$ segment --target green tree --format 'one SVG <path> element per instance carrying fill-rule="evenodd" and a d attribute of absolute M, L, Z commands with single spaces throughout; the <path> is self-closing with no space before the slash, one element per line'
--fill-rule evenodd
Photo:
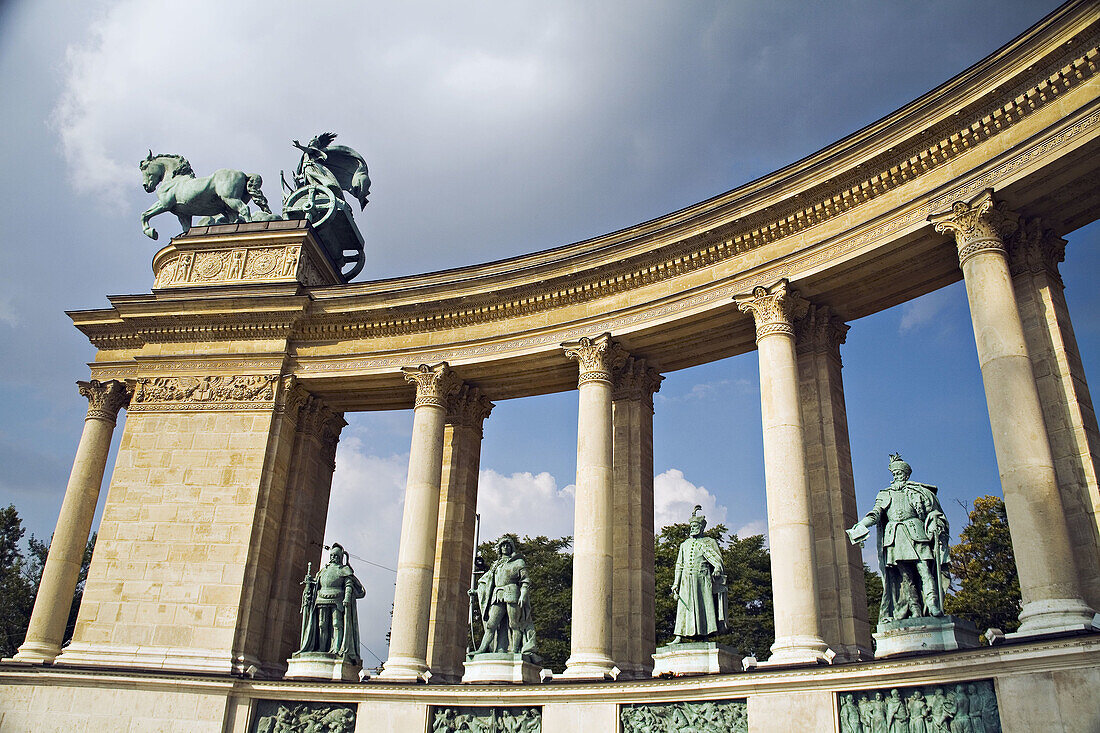
<path fill-rule="evenodd" d="M 770 556 L 761 534 L 742 538 L 728 532 L 724 525 L 719 524 L 705 531 L 704 535 L 715 539 L 722 550 L 728 588 L 727 633 L 713 637 L 714 641 L 734 647 L 744 656 L 752 652 L 765 657 L 774 639 L 774 626 L 770 563 Z M 657 645 L 666 644 L 672 639 L 676 612 L 676 599 L 670 594 L 679 546 L 688 536 L 688 523 L 677 523 L 662 528 L 655 538 L 655 593 Z"/>
<path fill-rule="evenodd" d="M 571 537 L 551 538 L 543 536 L 519 538 L 511 533 L 490 542 L 483 542 L 478 549 L 488 566 L 497 558 L 496 543 L 507 535 L 515 542 L 517 551 L 525 559 L 532 586 L 530 600 L 536 631 L 537 646 L 544 666 L 558 672 L 563 671 L 570 652 L 572 569 Z"/>
<path fill-rule="evenodd" d="M 972 620 L 980 630 L 992 627 L 1008 632 L 1018 629 L 1021 604 L 1021 593 L 1004 503 L 1000 496 L 986 495 L 977 498 L 969 514 L 969 524 L 960 532 L 960 542 L 952 546 L 950 568 L 952 579 L 950 592 L 945 599 L 945 612 Z"/>
<path fill-rule="evenodd" d="M 15 506 L 10 504 L 6 509 L 0 510 L 0 656 L 11 657 L 24 640 L 36 586 L 28 577 L 27 561 L 18 546 L 25 532 Z"/>
<path fill-rule="evenodd" d="M 878 620 L 883 592 L 883 584 L 881 576 L 864 563 L 865 586 L 868 611 L 868 617 L 872 630 L 876 628 Z"/>

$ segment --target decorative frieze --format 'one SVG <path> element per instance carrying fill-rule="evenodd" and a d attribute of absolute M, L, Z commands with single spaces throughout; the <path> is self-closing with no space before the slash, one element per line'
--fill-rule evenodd
<path fill-rule="evenodd" d="M 896 687 L 838 693 L 839 730 L 843 733 L 893 733 L 899 731 L 917 733 L 1001 733 L 1001 727 L 995 690 L 992 680 L 973 681 L 917 687 Z"/>
<path fill-rule="evenodd" d="M 440 407 L 444 409 L 448 409 L 451 396 L 458 392 L 462 385 L 461 381 L 454 373 L 445 361 L 434 365 L 422 364 L 416 367 L 402 367 L 405 380 L 415 385 L 416 391 L 414 409 L 426 406 Z"/>
<path fill-rule="evenodd" d="M 227 410 L 268 407 L 274 406 L 279 380 L 278 375 L 237 375 L 233 376 L 195 376 L 140 378 L 136 380 L 130 410 L 134 412 L 150 410 Z"/>
<path fill-rule="evenodd" d="M 623 733 L 650 733 L 654 731 L 696 731 L 700 733 L 748 733 L 747 704 L 746 700 L 717 700 L 710 701 L 659 703 L 646 703 L 620 706 L 620 716 Z"/>
<path fill-rule="evenodd" d="M 645 359 L 632 357 L 627 357 L 624 363 L 614 374 L 614 383 L 612 395 L 613 400 L 629 399 L 642 401 L 653 411 L 653 395 L 660 389 L 660 385 L 664 378 L 656 369 L 648 365 Z"/>
<path fill-rule="evenodd" d="M 1018 217 L 1007 209 L 1002 202 L 994 202 L 992 189 L 987 189 L 969 201 L 957 201 L 952 204 L 951 211 L 928 217 L 936 231 L 953 235 L 957 245 L 960 264 L 978 253 L 990 251 L 1005 252 L 1004 238 L 1015 232 L 1018 227 Z"/>
<path fill-rule="evenodd" d="M 350 704 L 266 700 L 255 700 L 255 710 L 252 723 L 249 729 L 251 733 L 289 733 L 301 731 L 325 731 L 325 733 L 355 733 L 357 705 Z"/>
<path fill-rule="evenodd" d="M 575 341 L 565 342 L 561 344 L 567 358 L 578 362 L 579 370 L 578 385 L 595 381 L 612 382 L 612 373 L 624 364 L 628 356 L 627 352 L 612 339 L 610 333 L 604 333 L 593 338 L 583 337 Z"/>
<path fill-rule="evenodd" d="M 100 381 L 94 379 L 89 381 L 77 381 L 79 393 L 88 399 L 89 404 L 86 419 L 95 419 L 102 420 L 114 425 L 117 419 L 118 411 L 130 404 L 133 394 L 133 388 L 124 382 L 116 380 Z"/>
<path fill-rule="evenodd" d="M 429 729 L 432 733 L 541 733 L 541 707 L 510 707 L 434 706 L 430 708 Z"/>
<path fill-rule="evenodd" d="M 754 318 L 756 329 L 756 338 L 758 342 L 764 337 L 775 334 L 785 334 L 793 337 L 794 332 L 793 323 L 807 312 L 809 303 L 795 291 L 790 289 L 788 280 L 784 277 L 771 287 L 758 286 L 753 289 L 751 295 L 736 297 L 735 302 L 742 312 L 750 313 Z"/>

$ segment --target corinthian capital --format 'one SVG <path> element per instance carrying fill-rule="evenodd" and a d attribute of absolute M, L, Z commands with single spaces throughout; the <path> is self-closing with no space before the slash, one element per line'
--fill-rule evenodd
<path fill-rule="evenodd" d="M 812 351 L 817 353 L 828 354 L 840 359 L 839 346 L 845 342 L 849 327 L 827 306 L 810 305 L 805 316 L 795 325 L 796 345 L 800 353 Z"/>
<path fill-rule="evenodd" d="M 612 372 L 623 364 L 627 357 L 627 352 L 612 339 L 610 333 L 605 333 L 595 337 L 583 337 L 578 340 L 560 344 L 567 358 L 577 360 L 579 368 L 578 386 L 591 381 L 612 382 Z"/>
<path fill-rule="evenodd" d="M 435 365 L 422 364 L 416 367 L 406 367 L 402 368 L 405 380 L 416 385 L 416 395 L 414 407 L 431 406 L 447 409 L 451 395 L 458 391 L 462 384 L 461 380 L 457 377 L 445 361 Z"/>
<path fill-rule="evenodd" d="M 1015 276 L 1024 273 L 1039 273 L 1046 272 L 1061 283 L 1059 264 L 1065 260 L 1066 240 L 1060 238 L 1052 229 L 1044 228 L 1040 217 L 1030 217 L 1020 220 L 1020 225 L 1016 232 L 1005 240 L 1007 249 L 1011 274 Z"/>
<path fill-rule="evenodd" d="M 937 232 L 953 234 L 956 242 L 960 264 L 975 254 L 987 251 L 1005 251 L 1004 238 L 1017 229 L 1017 217 L 1001 203 L 994 200 L 992 189 L 988 189 L 969 201 L 958 201 L 952 204 L 951 211 L 928 217 Z"/>
<path fill-rule="evenodd" d="M 789 289 L 789 281 L 785 277 L 771 287 L 757 286 L 750 295 L 739 296 L 734 299 L 741 312 L 751 313 L 755 321 L 757 342 L 768 335 L 783 334 L 794 336 L 793 323 L 806 313 L 809 303 L 795 291 Z"/>
<path fill-rule="evenodd" d="M 97 419 L 106 421 L 112 424 L 116 422 L 118 411 L 122 408 L 128 406 L 133 393 L 132 388 L 124 382 L 113 380 L 102 382 L 95 380 L 85 382 L 79 380 L 77 384 L 80 394 L 87 398 L 89 403 L 86 419 Z"/>
<path fill-rule="evenodd" d="M 495 405 L 476 387 L 464 384 L 450 401 L 447 418 L 447 422 L 456 425 L 474 428 L 480 434 L 482 430 L 484 421 L 490 414 Z"/>
<path fill-rule="evenodd" d="M 653 394 L 659 391 L 661 382 L 664 378 L 656 369 L 648 365 L 645 359 L 632 357 L 628 357 L 622 367 L 615 373 L 615 381 L 612 395 L 614 400 L 629 399 L 642 401 L 652 409 L 653 401 Z"/>

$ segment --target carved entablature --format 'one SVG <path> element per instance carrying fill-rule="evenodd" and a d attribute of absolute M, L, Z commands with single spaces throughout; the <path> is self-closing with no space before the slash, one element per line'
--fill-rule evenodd
<path fill-rule="evenodd" d="M 957 201 L 952 204 L 951 211 L 928 217 L 936 232 L 953 234 L 957 246 L 960 265 L 976 254 L 989 251 L 1005 251 L 1004 240 L 1018 229 L 1018 217 L 1002 203 L 994 201 L 992 189 L 987 189 L 969 201 Z"/>
<path fill-rule="evenodd" d="M 576 341 L 566 342 L 561 344 L 567 358 L 578 361 L 579 370 L 578 386 L 594 381 L 612 382 L 613 372 L 624 364 L 628 356 L 627 352 L 611 338 L 611 333 L 604 333 L 595 337 L 582 337 Z"/>
<path fill-rule="evenodd" d="M 827 306 L 810 305 L 805 316 L 796 322 L 794 326 L 797 349 L 799 353 L 813 352 L 823 354 L 828 354 L 840 360 L 840 345 L 845 342 L 847 333 L 850 327 Z"/>
<path fill-rule="evenodd" d="M 260 283 L 299 283 L 306 286 L 332 285 L 341 281 L 308 230 L 268 231 L 274 225 L 299 227 L 300 222 L 265 222 L 258 223 L 216 226 L 194 229 L 185 236 L 175 239 L 153 257 L 154 289 Z"/>
<path fill-rule="evenodd" d="M 460 388 L 450 399 L 447 417 L 447 422 L 454 425 L 473 428 L 481 435 L 484 421 L 490 414 L 495 405 L 478 388 L 464 384 Z"/>
<path fill-rule="evenodd" d="M 416 367 L 402 367 L 405 380 L 416 386 L 416 395 L 413 409 L 428 406 L 448 409 L 451 397 L 462 387 L 462 382 L 445 361 L 434 365 L 422 364 Z"/>
<path fill-rule="evenodd" d="M 141 378 L 137 379 L 130 408 L 130 412 L 181 410 L 231 410 L 265 408 L 274 407 L 280 379 L 275 375 L 238 375 L 234 376 L 193 376 Z"/>
<path fill-rule="evenodd" d="M 116 422 L 118 411 L 130 404 L 133 394 L 133 388 L 121 381 L 116 380 L 100 381 L 94 379 L 89 381 L 77 381 L 79 393 L 88 399 L 89 404 L 86 419 L 94 419 L 103 420 L 112 424 Z"/>
<path fill-rule="evenodd" d="M 645 359 L 632 357 L 627 357 L 621 368 L 616 371 L 612 395 L 613 400 L 635 400 L 642 401 L 652 412 L 653 406 L 653 394 L 660 390 L 660 385 L 664 378 L 656 369 L 648 365 Z"/>
<path fill-rule="evenodd" d="M 1026 273 L 1046 273 L 1061 283 L 1059 264 L 1065 260 L 1065 249 L 1067 242 L 1050 229 L 1044 227 L 1040 217 L 1021 218 L 1019 229 L 1005 240 L 1011 274 L 1015 276 Z"/>
<path fill-rule="evenodd" d="M 793 336 L 794 332 L 793 323 L 807 312 L 809 303 L 795 291 L 790 289 L 788 280 L 784 277 L 771 287 L 757 286 L 750 295 L 739 296 L 734 299 L 739 309 L 743 312 L 749 313 L 754 317 L 757 342 L 768 335 L 783 334 Z"/>

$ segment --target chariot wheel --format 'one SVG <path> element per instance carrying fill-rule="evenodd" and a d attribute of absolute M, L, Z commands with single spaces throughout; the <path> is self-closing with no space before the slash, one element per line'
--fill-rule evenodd
<path fill-rule="evenodd" d="M 284 214 L 290 219 L 306 219 L 313 227 L 318 227 L 330 219 L 337 207 L 337 202 L 332 192 L 327 188 L 313 184 L 309 184 L 295 190 L 288 196 L 284 205 Z"/>
<path fill-rule="evenodd" d="M 345 282 L 349 281 L 361 272 L 365 264 L 365 253 L 362 246 L 355 250 L 346 250 L 341 259 L 340 270 Z M 350 269 L 344 269 L 347 265 L 351 265 Z M 347 252 L 352 252 L 351 256 Z"/>

